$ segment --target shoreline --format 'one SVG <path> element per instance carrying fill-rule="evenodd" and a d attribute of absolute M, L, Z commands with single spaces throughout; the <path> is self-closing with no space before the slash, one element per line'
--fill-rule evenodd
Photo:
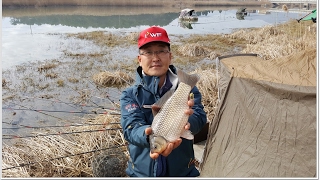
<path fill-rule="evenodd" d="M 116 0 L 118 1 L 111 0 L 107 1 L 101 0 L 93 0 L 89 1 L 77 0 L 54 0 L 50 1 L 42 0 L 27 0 L 29 1 L 21 0 L 17 0 L 13 1 L 9 0 L 2 0 L 2 7 L 24 7 L 28 6 L 35 7 L 41 7 L 64 6 L 120 6 L 143 7 L 182 7 L 180 8 L 203 6 L 252 6 L 271 5 L 270 1 L 256 1 L 252 0 L 246 1 L 233 1 L 229 0 L 225 1 L 208 1 L 210 0 L 200 1 L 188 0 L 184 1 L 178 0 L 180 1 L 174 0 L 176 1 L 168 0 L 164 0 L 160 2 L 156 0 L 140 1 L 142 0 L 133 0 L 129 1 L 123 0 Z"/>
<path fill-rule="evenodd" d="M 103 6 L 99 7 L 95 6 L 59 6 L 41 7 L 37 7 L 30 6 L 26 7 L 18 7 L 12 8 L 6 7 L 2 9 L 2 17 L 15 17 L 32 16 L 30 17 L 37 16 L 41 16 L 42 14 L 49 15 L 90 15 L 101 16 L 124 15 L 129 15 L 150 14 L 177 13 L 180 13 L 180 9 L 177 7 L 140 7 L 134 6 L 136 7 L 130 7 L 130 11 L 128 11 L 128 7 L 122 6 L 124 7 L 119 7 Z M 201 6 L 194 8 L 197 11 L 205 11 L 209 9 L 212 10 L 227 10 L 231 8 L 227 6 L 215 6 L 217 7 L 209 6 Z M 258 6 L 252 6 L 248 8 L 251 9 L 265 10 L 266 8 Z M 235 8 L 241 6 L 234 6 Z"/>

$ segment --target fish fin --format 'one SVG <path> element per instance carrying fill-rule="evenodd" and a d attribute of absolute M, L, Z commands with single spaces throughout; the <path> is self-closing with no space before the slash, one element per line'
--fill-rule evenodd
<path fill-rule="evenodd" d="M 179 82 L 183 82 L 183 83 L 187 84 L 193 88 L 200 79 L 199 75 L 197 74 L 192 74 L 190 75 L 185 72 L 181 70 L 177 69 L 177 73 L 179 81 Z"/>
<path fill-rule="evenodd" d="M 181 135 L 181 137 L 182 137 L 189 140 L 193 140 L 194 138 L 194 136 L 190 130 L 184 130 Z"/>
<path fill-rule="evenodd" d="M 175 90 L 174 89 L 170 89 L 172 90 L 167 91 L 158 101 L 153 104 L 156 105 L 160 107 L 162 107 L 169 98 L 174 94 Z"/>
<path fill-rule="evenodd" d="M 172 89 L 168 91 L 158 100 L 158 101 L 154 103 L 154 105 L 159 106 L 161 108 L 174 93 L 175 91 L 176 90 Z M 152 111 L 154 118 L 155 116 L 158 112 L 155 112 L 153 109 Z"/>
<path fill-rule="evenodd" d="M 153 118 L 154 117 L 159 113 L 157 112 L 152 109 Z"/>

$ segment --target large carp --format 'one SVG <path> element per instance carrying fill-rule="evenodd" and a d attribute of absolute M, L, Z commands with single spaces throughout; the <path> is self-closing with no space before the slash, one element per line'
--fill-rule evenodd
<path fill-rule="evenodd" d="M 193 135 L 190 130 L 185 130 L 185 126 L 188 121 L 189 115 L 185 114 L 185 112 L 189 107 L 187 103 L 188 101 L 191 89 L 196 85 L 200 78 L 197 74 L 190 75 L 180 70 L 177 70 L 177 74 L 179 81 L 178 88 L 175 90 L 171 90 L 166 93 L 154 104 L 160 107 L 159 112 L 153 111 L 154 119 L 151 126 L 152 130 L 152 134 L 149 136 L 150 148 L 152 153 L 156 152 L 160 153 L 166 149 L 167 143 L 176 141 L 180 136 L 181 137 L 191 140 L 195 137 Z"/>

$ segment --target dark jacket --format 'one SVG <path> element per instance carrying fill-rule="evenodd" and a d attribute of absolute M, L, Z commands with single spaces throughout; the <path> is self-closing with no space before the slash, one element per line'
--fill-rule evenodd
<path fill-rule="evenodd" d="M 153 115 L 151 109 L 141 107 L 144 105 L 153 105 L 160 97 L 158 90 L 159 78 L 154 76 L 142 76 L 142 67 L 138 67 L 136 74 L 136 83 L 122 92 L 120 100 L 121 108 L 121 124 L 123 131 L 124 137 L 129 143 L 128 148 L 130 155 L 130 157 L 126 171 L 129 176 L 136 177 L 152 177 L 156 176 L 158 160 L 151 159 L 149 155 L 150 151 L 150 146 L 145 133 L 145 129 L 151 125 L 153 120 Z M 200 175 L 194 164 L 194 158 L 193 141 L 182 138 L 182 142 L 180 146 L 173 150 L 171 154 L 166 159 L 166 177 L 184 177 L 188 176 L 195 177 Z M 189 117 L 190 129 L 193 134 L 198 133 L 206 123 L 207 119 L 201 103 L 201 94 L 196 86 L 190 91 L 194 93 L 194 105 L 192 108 L 195 112 Z M 176 70 L 174 66 L 170 65 L 170 71 L 176 74 Z"/>

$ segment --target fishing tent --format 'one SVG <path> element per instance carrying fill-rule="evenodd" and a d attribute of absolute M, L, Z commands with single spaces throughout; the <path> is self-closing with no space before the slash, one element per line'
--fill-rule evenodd
<path fill-rule="evenodd" d="M 304 21 L 312 20 L 315 24 L 316 23 L 317 15 L 317 10 L 316 9 L 312 11 L 305 16 L 298 20 L 296 21 L 300 22 L 301 20 Z"/>
<path fill-rule="evenodd" d="M 274 60 L 264 60 L 255 54 L 242 54 L 218 57 L 217 62 L 219 103 L 215 117 L 210 124 L 206 143 L 200 167 L 200 177 L 299 177 L 316 177 L 317 167 L 316 148 L 317 150 L 316 87 L 316 50 L 307 50 L 307 51 Z"/>

